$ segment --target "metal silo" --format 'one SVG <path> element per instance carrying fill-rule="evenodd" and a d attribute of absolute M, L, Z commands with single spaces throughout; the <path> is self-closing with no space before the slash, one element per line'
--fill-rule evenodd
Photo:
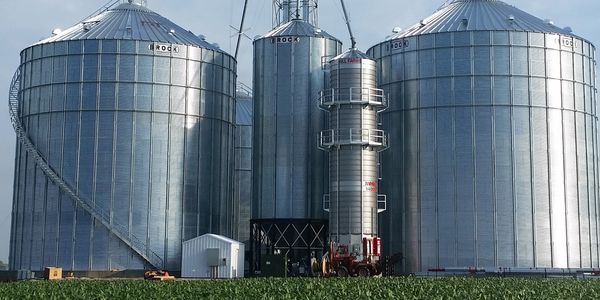
<path fill-rule="evenodd" d="M 341 43 L 335 38 L 302 19 L 295 19 L 278 27 L 254 41 L 254 139 L 253 158 L 253 218 L 271 218 L 278 219 L 301 218 L 323 218 L 321 201 L 327 179 L 325 174 L 326 154 L 318 149 L 318 134 L 324 126 L 325 114 L 318 108 L 317 101 L 319 93 L 327 85 L 323 67 L 325 62 L 340 53 Z"/>
<path fill-rule="evenodd" d="M 252 115 L 253 102 L 252 99 L 252 92 L 250 88 L 238 82 L 236 94 L 236 123 L 235 146 L 235 173 L 234 202 L 236 206 L 234 213 L 236 220 L 233 224 L 237 224 L 233 238 L 244 243 L 248 242 L 250 235 L 250 224 L 252 205 Z"/>
<path fill-rule="evenodd" d="M 454 0 L 408 29 L 395 34 L 369 50 L 368 54 L 379 62 L 378 83 L 390 96 L 390 108 L 383 115 L 383 127 L 390 135 L 390 149 L 382 154 L 383 181 L 380 187 L 390 199 L 387 211 L 380 216 L 384 250 L 390 254 L 403 253 L 404 272 L 414 272 L 451 267 L 516 268 L 584 268 L 599 267 L 598 230 L 598 163 L 595 73 L 595 48 L 587 40 L 499 1 L 487 0 Z"/>
<path fill-rule="evenodd" d="M 252 251 L 251 266 L 253 271 L 258 270 L 261 252 L 280 250 L 293 259 L 304 257 L 308 259 L 312 250 L 321 251 L 325 245 L 327 221 L 323 213 L 322 198 L 327 185 L 326 153 L 318 149 L 319 133 L 325 126 L 325 114 L 318 106 L 319 94 L 328 84 L 325 72 L 326 62 L 341 52 L 341 42 L 312 23 L 316 18 L 316 1 L 283 1 L 274 0 L 274 9 L 283 13 L 274 13 L 274 23 L 277 27 L 254 41 L 253 132 L 252 200 L 251 247 Z M 294 17 L 289 23 L 279 17 L 288 11 L 287 5 L 294 2 Z"/>
<path fill-rule="evenodd" d="M 129 1 L 108 9 L 62 32 L 55 29 L 54 35 L 22 51 L 20 67 L 13 82 L 10 100 L 11 117 L 19 139 L 16 150 L 13 218 L 10 252 L 11 269 L 41 270 L 45 266 L 58 266 L 68 270 L 88 270 L 99 271 L 152 268 L 180 270 L 182 241 L 210 232 L 232 235 L 231 221 L 233 174 L 234 99 L 237 64 L 232 57 L 142 5 Z"/>

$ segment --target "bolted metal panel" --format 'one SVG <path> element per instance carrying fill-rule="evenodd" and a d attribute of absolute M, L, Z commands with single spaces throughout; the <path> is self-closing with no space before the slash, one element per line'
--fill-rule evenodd
<path fill-rule="evenodd" d="M 325 124 L 325 114 L 318 108 L 317 101 L 319 93 L 327 84 L 323 63 L 340 53 L 341 43 L 326 33 L 301 20 L 294 20 L 279 27 L 254 42 L 254 73 L 253 176 L 253 218 L 323 218 L 321 202 L 326 185 L 326 174 L 323 166 L 327 164 L 326 154 L 318 149 L 318 134 Z"/>
<path fill-rule="evenodd" d="M 381 65 L 377 74 L 379 84 L 390 96 L 390 108 L 382 115 L 383 127 L 390 135 L 390 150 L 382 153 L 382 191 L 394 200 L 379 218 L 384 251 L 390 254 L 404 253 L 403 272 L 416 272 L 445 267 L 522 268 L 599 268 L 597 197 L 597 124 L 594 69 L 594 47 L 587 41 L 550 25 L 499 1 L 472 1 L 454 1 L 420 24 L 371 48 L 367 53 Z M 516 27 L 524 31 L 513 31 L 494 17 L 488 22 L 476 22 L 493 8 L 514 13 Z M 459 29 L 463 11 L 469 11 L 467 27 Z M 521 22 L 526 16 L 532 22 Z"/>
<path fill-rule="evenodd" d="M 231 235 L 232 231 L 233 142 L 234 128 L 235 59 L 212 47 L 202 47 L 206 43 L 195 37 L 184 40 L 166 40 L 156 35 L 146 41 L 134 34 L 144 26 L 133 26 L 133 37 L 125 38 L 110 35 L 111 31 L 98 31 L 95 36 L 69 34 L 83 30 L 80 24 L 65 31 L 61 38 L 56 36 L 25 49 L 21 54 L 21 87 L 19 91 L 19 117 L 30 139 L 50 167 L 84 202 L 93 207 L 97 215 L 104 216 L 103 223 L 45 176 L 27 151 L 19 147 L 16 155 L 14 195 L 15 206 L 11 245 L 11 269 L 41 270 L 44 266 L 55 265 L 68 270 L 85 270 L 142 269 L 150 265 L 109 229 L 116 228 L 129 239 L 136 240 L 140 251 L 156 254 L 163 261 L 161 268 L 178 271 L 181 266 L 181 242 L 208 232 Z M 152 20 L 167 24 L 165 19 L 143 7 L 132 4 L 124 4 L 91 19 L 97 28 L 105 26 L 121 33 L 116 26 L 128 27 L 126 20 Z"/>

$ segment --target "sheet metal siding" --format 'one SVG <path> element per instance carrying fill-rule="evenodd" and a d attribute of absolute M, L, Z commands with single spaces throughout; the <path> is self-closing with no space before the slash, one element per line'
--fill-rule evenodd
<path fill-rule="evenodd" d="M 371 192 L 363 191 L 363 182 L 377 182 L 378 178 L 378 156 L 376 151 L 368 150 L 363 150 L 361 146 L 338 148 L 330 153 L 330 204 L 336 209 L 330 209 L 330 236 L 343 235 L 377 235 L 377 192 Z"/>
<path fill-rule="evenodd" d="M 318 149 L 318 135 L 321 129 L 325 127 L 325 113 L 319 109 L 317 101 L 319 93 L 327 84 L 322 64 L 324 57 L 332 58 L 342 50 L 340 41 L 315 34 L 313 26 L 310 35 L 284 36 L 292 39 L 292 42 L 278 42 L 277 38 L 282 36 L 269 35 L 254 42 L 254 124 L 253 133 L 253 218 L 323 218 L 322 199 L 326 186 L 326 169 L 322 167 L 327 164 L 326 153 Z"/>
<path fill-rule="evenodd" d="M 390 149 L 382 154 L 383 181 L 380 188 L 390 199 L 388 210 L 380 216 L 384 251 L 391 254 L 401 252 L 405 255 L 404 272 L 424 271 L 433 267 L 549 267 L 570 268 L 599 267 L 598 238 L 598 172 L 597 125 L 594 46 L 579 38 L 566 35 L 499 31 L 462 31 L 420 35 L 384 42 L 369 49 L 369 55 L 377 60 L 379 85 L 390 95 L 390 108 L 383 113 L 383 129 L 390 133 Z"/>
<path fill-rule="evenodd" d="M 219 249 L 219 259 L 225 259 L 225 264 L 218 265 L 218 278 L 232 278 L 243 277 L 244 273 L 244 254 L 245 248 L 243 244 L 233 240 L 225 239 L 221 237 L 209 234 L 205 235 L 183 242 L 182 251 L 182 277 L 191 278 L 211 278 L 211 267 L 208 266 L 206 250 L 211 248 L 215 248 Z"/>
<path fill-rule="evenodd" d="M 330 237 L 342 243 L 354 242 L 360 242 L 363 236 L 377 236 L 377 187 L 373 190 L 367 190 L 365 184 L 370 183 L 377 185 L 379 176 L 378 156 L 378 148 L 359 145 L 342 145 L 329 149 L 329 172 L 330 204 L 329 219 Z M 375 62 L 367 58 L 360 58 L 358 62 L 348 63 L 344 60 L 345 55 L 341 54 L 340 58 L 336 58 L 331 62 L 330 83 L 336 101 L 345 101 L 366 98 L 366 89 L 376 87 L 376 75 Z M 357 104 L 341 104 L 329 108 L 329 129 L 339 130 L 339 132 L 347 132 L 351 129 L 358 130 L 378 129 L 378 113 L 373 106 Z M 359 237 L 346 239 L 349 236 Z M 360 95 L 363 91 L 364 96 Z"/>
<path fill-rule="evenodd" d="M 22 51 L 22 119 L 31 138 L 51 166 L 86 199 L 92 201 L 112 218 L 112 222 L 128 228 L 132 236 L 146 241 L 147 247 L 164 258 L 166 270 L 181 270 L 181 241 L 209 232 L 232 235 L 232 211 L 235 63 L 234 58 L 213 50 L 181 45 L 177 54 L 149 51 L 150 42 L 117 40 L 75 40 L 36 45 Z M 69 270 L 140 269 L 144 267 L 142 260 L 61 192 L 43 176 L 23 148 L 16 152 L 13 237 L 11 249 L 11 270 L 24 269 L 40 270 L 45 266 L 53 265 Z"/>
<path fill-rule="evenodd" d="M 241 96 L 238 94 L 236 101 L 236 127 L 235 150 L 235 175 L 234 202 L 237 209 L 235 213 L 237 217 L 234 227 L 235 232 L 233 236 L 235 239 L 244 242 L 249 241 L 250 235 L 250 223 L 252 207 L 252 106 L 253 104 L 251 96 Z"/>

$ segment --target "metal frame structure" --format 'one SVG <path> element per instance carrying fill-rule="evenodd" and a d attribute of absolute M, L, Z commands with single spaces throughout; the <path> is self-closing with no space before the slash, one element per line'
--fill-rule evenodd
<path fill-rule="evenodd" d="M 278 250 L 283 254 L 288 255 L 288 259 L 295 259 L 299 260 L 304 257 L 309 258 L 312 252 L 318 255 L 327 252 L 328 226 L 328 220 L 324 219 L 253 219 L 250 223 L 250 247 L 251 251 L 250 258 L 250 268 L 251 274 L 255 274 L 260 271 L 261 256 L 264 254 L 273 254 Z"/>
<path fill-rule="evenodd" d="M 273 0 L 272 13 L 273 18 L 272 23 L 273 28 L 277 27 L 301 16 L 307 22 L 315 26 L 318 26 L 318 0 Z"/>

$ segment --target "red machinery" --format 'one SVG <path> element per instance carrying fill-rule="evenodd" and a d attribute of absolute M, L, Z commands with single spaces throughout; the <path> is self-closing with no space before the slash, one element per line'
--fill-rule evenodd
<path fill-rule="evenodd" d="M 381 269 L 379 261 L 380 251 L 380 238 L 376 237 L 370 238 L 364 237 L 362 241 L 362 253 L 357 251 L 350 251 L 348 245 L 334 243 L 330 241 L 330 248 L 323 261 L 323 273 L 327 276 L 332 276 L 336 275 L 340 277 L 356 276 L 365 277 L 377 275 L 381 274 Z"/>

